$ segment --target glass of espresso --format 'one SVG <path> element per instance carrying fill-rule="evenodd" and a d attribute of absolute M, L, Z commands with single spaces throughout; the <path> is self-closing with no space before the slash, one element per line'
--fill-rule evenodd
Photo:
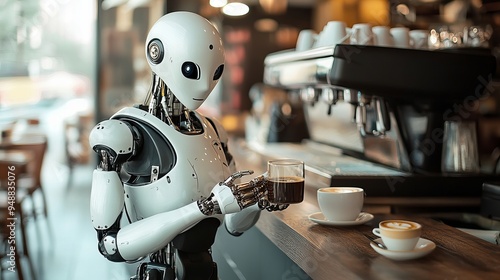
<path fill-rule="evenodd" d="M 268 202 L 275 204 L 293 204 L 302 202 L 304 195 L 304 187 L 305 177 L 304 164 L 302 161 L 291 159 L 280 159 L 278 160 L 272 160 L 268 161 L 268 167 L 266 181 L 266 188 L 268 192 Z"/>

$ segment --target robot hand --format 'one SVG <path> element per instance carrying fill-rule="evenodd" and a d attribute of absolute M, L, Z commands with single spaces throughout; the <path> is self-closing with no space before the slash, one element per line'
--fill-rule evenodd
<path fill-rule="evenodd" d="M 238 212 L 258 202 L 265 196 L 267 192 L 265 188 L 265 180 L 264 175 L 261 175 L 248 182 L 237 184 L 234 183 L 235 180 L 246 175 L 254 174 L 252 170 L 244 170 L 233 174 L 223 182 L 216 184 L 212 190 L 210 197 L 198 201 L 198 205 L 200 209 L 205 215 L 222 214 L 226 214 Z"/>
<path fill-rule="evenodd" d="M 235 179 L 242 177 L 244 175 L 252 174 L 254 171 L 242 171 L 235 173 L 231 176 L 222 184 L 230 187 L 237 199 L 239 198 L 241 209 L 243 209 L 256 203 L 257 203 L 260 209 L 263 210 L 265 209 L 270 212 L 275 211 L 280 211 L 284 210 L 288 208 L 289 204 L 285 204 L 271 203 L 268 197 L 270 194 L 266 186 L 267 177 L 267 173 L 261 175 L 255 178 L 249 182 L 238 185 L 235 186 L 233 183 Z"/>
<path fill-rule="evenodd" d="M 270 212 L 275 211 L 281 211 L 286 209 L 287 207 L 288 209 L 289 204 L 281 204 L 273 203 L 269 202 L 266 195 L 266 197 L 262 197 L 258 202 L 258 205 L 261 210 L 263 210 L 265 209 Z"/>
<path fill-rule="evenodd" d="M 248 182 L 237 184 L 234 183 L 235 180 L 246 175 L 254 174 L 252 170 L 244 170 L 233 174 L 223 182 L 219 183 L 212 189 L 212 193 L 209 197 L 198 201 L 198 205 L 201 212 L 206 215 L 234 213 L 257 203 L 261 210 L 276 211 L 280 211 L 286 209 L 290 204 L 283 204 L 271 203 L 268 198 L 269 193 L 266 187 L 266 174 L 263 174 L 255 178 Z"/>

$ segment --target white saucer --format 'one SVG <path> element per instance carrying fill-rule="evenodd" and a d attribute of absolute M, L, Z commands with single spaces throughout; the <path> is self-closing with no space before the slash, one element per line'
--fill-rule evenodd
<path fill-rule="evenodd" d="M 311 213 L 308 217 L 311 221 L 315 222 L 321 225 L 334 226 L 349 226 L 360 225 L 365 223 L 373 219 L 374 217 L 371 213 L 361 212 L 356 220 L 352 221 L 330 221 L 326 219 L 322 212 L 317 212 L 312 214 Z"/>
<path fill-rule="evenodd" d="M 432 252 L 436 247 L 435 243 L 427 239 L 420 238 L 414 250 L 408 251 L 395 251 L 383 249 L 379 247 L 372 242 L 370 242 L 370 246 L 378 253 L 390 259 L 399 261 L 415 259 L 422 257 Z M 382 238 L 378 238 L 374 240 L 383 244 Z"/>

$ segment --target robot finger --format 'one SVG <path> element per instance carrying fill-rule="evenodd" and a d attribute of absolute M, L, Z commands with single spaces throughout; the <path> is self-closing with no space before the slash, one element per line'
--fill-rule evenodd
<path fill-rule="evenodd" d="M 222 184 L 226 185 L 230 185 L 233 184 L 234 180 L 238 179 L 246 175 L 250 175 L 253 174 L 254 171 L 252 170 L 243 170 L 234 173 L 227 178 Z"/>

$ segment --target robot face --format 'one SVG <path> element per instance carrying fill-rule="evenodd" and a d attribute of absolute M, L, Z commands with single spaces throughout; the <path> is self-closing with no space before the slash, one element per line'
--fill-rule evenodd
<path fill-rule="evenodd" d="M 195 13 L 185 12 L 174 12 L 161 17 L 152 27 L 147 37 L 146 46 L 146 55 L 151 69 L 163 80 L 180 102 L 190 110 L 194 110 L 201 106 L 218 82 L 224 70 L 224 50 L 219 33 L 209 21 Z"/>

